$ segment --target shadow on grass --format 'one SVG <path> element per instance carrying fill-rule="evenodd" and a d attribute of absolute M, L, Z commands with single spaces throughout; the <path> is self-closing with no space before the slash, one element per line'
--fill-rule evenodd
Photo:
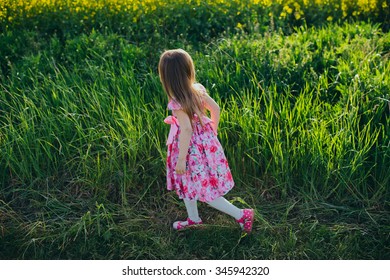
<path fill-rule="evenodd" d="M 43 211 L 38 215 L 24 215 L 18 210 L 4 205 L 0 207 L 1 220 L 0 259 L 126 259 L 130 260 L 143 259 L 149 260 L 174 259 L 194 260 L 199 259 L 232 259 L 390 259 L 389 221 L 385 213 L 370 211 L 369 215 L 364 213 L 369 210 L 356 210 L 345 207 L 337 209 L 321 203 L 310 204 L 292 199 L 282 203 L 262 201 L 256 209 L 261 209 L 256 216 L 252 233 L 248 235 L 243 235 L 240 228 L 235 221 L 228 216 L 208 207 L 201 206 L 200 211 L 205 224 L 200 227 L 178 231 L 172 230 L 172 222 L 186 214 L 182 205 L 160 203 L 156 209 L 148 205 L 139 204 L 137 211 L 126 207 L 107 207 L 102 204 L 90 205 L 88 209 L 69 212 L 67 216 L 53 216 L 51 210 Z"/>

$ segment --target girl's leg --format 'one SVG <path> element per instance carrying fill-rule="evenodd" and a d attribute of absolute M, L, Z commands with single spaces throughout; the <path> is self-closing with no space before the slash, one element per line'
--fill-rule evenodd
<path fill-rule="evenodd" d="M 188 216 L 191 220 L 195 222 L 199 222 L 201 220 L 199 216 L 197 205 L 197 200 L 191 200 L 184 198 L 183 200 L 185 204 L 187 210 Z"/>
<path fill-rule="evenodd" d="M 197 200 L 195 200 L 183 199 L 184 202 L 187 210 L 188 215 L 188 219 L 184 221 L 177 221 L 173 223 L 173 228 L 177 230 L 179 230 L 191 225 L 198 224 L 202 224 L 202 222 L 199 216 L 198 211 L 197 204 Z"/>
<path fill-rule="evenodd" d="M 241 210 L 232 204 L 223 197 L 220 197 L 216 199 L 207 203 L 214 208 L 227 214 L 233 217 L 237 220 L 241 218 L 243 214 Z"/>
<path fill-rule="evenodd" d="M 238 208 L 229 202 L 223 197 L 220 197 L 210 202 L 208 202 L 209 205 L 235 218 L 238 223 L 243 230 L 248 233 L 251 232 L 254 218 L 254 210 L 252 209 L 244 209 L 242 210 Z"/>

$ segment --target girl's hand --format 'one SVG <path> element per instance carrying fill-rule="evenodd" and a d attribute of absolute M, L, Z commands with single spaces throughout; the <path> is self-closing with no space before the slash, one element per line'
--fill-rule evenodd
<path fill-rule="evenodd" d="M 183 159 L 179 159 L 176 165 L 175 171 L 177 175 L 182 175 L 186 173 L 186 161 Z"/>

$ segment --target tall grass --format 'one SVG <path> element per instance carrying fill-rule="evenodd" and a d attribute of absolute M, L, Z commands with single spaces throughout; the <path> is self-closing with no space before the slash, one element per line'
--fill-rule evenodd
<path fill-rule="evenodd" d="M 328 25 L 323 28 L 298 27 L 290 36 L 274 30 L 261 34 L 237 34 L 194 47 L 179 41 L 154 45 L 136 45 L 116 33 L 105 34 L 95 31 L 63 40 L 54 36 L 44 44 L 37 43 L 29 54 L 13 59 L 11 55 L 0 77 L 0 232 L 1 236 L 0 257 L 6 258 L 250 258 L 388 258 L 388 248 L 390 151 L 389 146 L 390 81 L 389 76 L 389 33 L 383 33 L 377 25 L 361 24 Z M 222 108 L 219 136 L 229 160 L 237 186 L 228 196 L 238 204 L 254 206 L 257 210 L 255 232 L 251 237 L 243 239 L 233 223 L 221 222 L 222 217 L 200 205 L 202 211 L 212 225 L 200 232 L 176 234 L 168 230 L 172 220 L 185 215 L 184 207 L 176 197 L 165 190 L 165 140 L 169 128 L 162 121 L 168 113 L 156 70 L 159 53 L 169 47 L 184 47 L 191 53 L 196 64 L 198 80 L 203 83 Z M 34 42 L 36 33 L 22 30 L 21 34 L 7 33 L 2 37 L 22 45 L 18 38 L 25 37 Z M 203 245 L 196 250 L 190 246 L 195 243 Z"/>
<path fill-rule="evenodd" d="M 387 49 L 380 50 L 382 44 L 389 40 L 388 36 L 382 37 L 374 29 L 348 26 L 344 28 L 334 27 L 319 31 L 302 29 L 290 36 L 271 35 L 267 34 L 259 39 L 243 39 L 223 40 L 208 55 L 208 59 L 201 59 L 200 67 L 208 70 L 199 78 L 207 81 L 212 91 L 227 99 L 227 109 L 223 117 L 230 128 L 220 135 L 227 145 L 232 144 L 232 149 L 226 148 L 235 165 L 233 169 L 245 179 L 248 175 L 258 178 L 260 174 L 274 178 L 284 194 L 294 191 L 302 191 L 315 197 L 320 196 L 329 198 L 335 196 L 339 200 L 346 196 L 356 201 L 365 201 L 369 203 L 370 197 L 385 198 L 388 181 L 388 151 L 389 91 Z M 223 71 L 214 65 L 225 65 Z"/>

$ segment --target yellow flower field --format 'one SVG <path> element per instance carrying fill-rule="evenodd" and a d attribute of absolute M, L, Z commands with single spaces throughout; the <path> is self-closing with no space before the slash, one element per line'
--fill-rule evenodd
<path fill-rule="evenodd" d="M 0 22 L 12 23 L 17 17 L 33 17 L 48 12 L 67 12 L 71 14 L 82 14 L 87 18 L 94 18 L 96 14 L 101 12 L 109 14 L 126 13 L 135 21 L 142 15 L 152 13 L 153 11 L 163 9 L 174 5 L 178 7 L 185 5 L 189 5 L 195 9 L 199 7 L 206 7 L 222 13 L 229 13 L 229 9 L 233 6 L 237 8 L 253 10 L 260 8 L 269 10 L 270 14 L 278 18 L 286 18 L 292 15 L 297 20 L 305 17 L 307 12 L 314 11 L 319 11 L 323 13 L 329 13 L 328 20 L 336 19 L 333 14 L 341 14 L 343 19 L 349 16 L 355 16 L 366 15 L 374 17 L 380 14 L 388 14 L 388 5 L 386 0 L 277 0 L 207 0 L 203 1 L 199 0 L 178 0 L 172 3 L 172 1 L 150 0 L 99 0 L 95 1 L 83 0 L 5 0 L 0 3 Z"/>

